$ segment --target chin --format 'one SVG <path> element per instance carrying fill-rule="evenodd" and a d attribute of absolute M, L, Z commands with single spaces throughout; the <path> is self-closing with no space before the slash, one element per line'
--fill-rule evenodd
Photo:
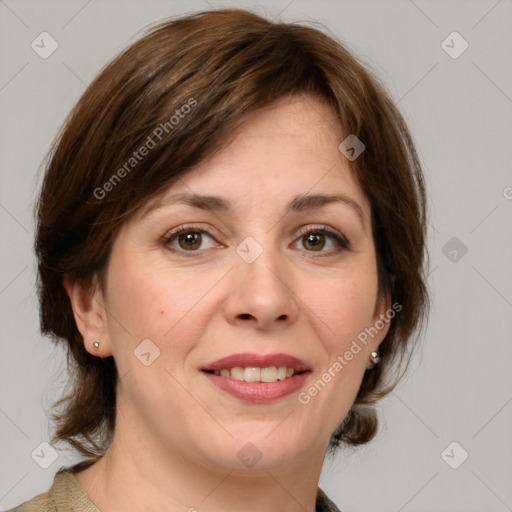
<path fill-rule="evenodd" d="M 211 442 L 206 446 L 204 455 L 216 466 L 221 466 L 223 470 L 243 474 L 253 472 L 277 470 L 292 466 L 307 455 L 307 440 L 294 439 L 276 432 L 268 434 L 273 429 L 266 429 L 263 433 L 261 429 L 253 428 L 251 434 L 241 435 L 237 435 L 215 446 Z"/>

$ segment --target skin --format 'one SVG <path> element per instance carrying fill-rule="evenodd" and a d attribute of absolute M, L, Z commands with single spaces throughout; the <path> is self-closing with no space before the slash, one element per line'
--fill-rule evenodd
<path fill-rule="evenodd" d="M 269 404 L 243 402 L 215 387 L 198 368 L 233 353 L 248 352 L 264 354 L 283 352 L 300 358 L 313 369 L 301 391 L 306 390 L 344 354 L 361 331 L 374 324 L 390 306 L 389 297 L 379 298 L 375 249 L 371 229 L 370 205 L 351 173 L 347 159 L 337 149 L 344 136 L 331 108 L 313 97 L 293 97 L 253 114 L 237 131 L 227 146 L 167 190 L 146 214 L 139 213 L 124 224 L 115 241 L 107 271 L 105 289 L 92 292 L 71 281 L 64 281 L 86 349 L 100 358 L 113 355 L 121 377 L 117 389 L 117 422 L 113 442 L 105 457 L 74 477 L 98 508 L 108 512 L 149 510 L 180 511 L 313 511 L 320 474 L 329 439 L 353 403 L 370 358 L 388 332 L 388 322 L 307 405 L 299 403 L 296 392 Z M 180 204 L 164 204 L 167 197 L 180 191 L 220 196 L 232 203 L 233 212 L 210 212 Z M 308 194 L 344 194 L 361 206 L 362 220 L 352 206 L 339 202 L 309 211 L 284 213 L 293 196 Z M 174 253 L 161 240 L 171 230 L 187 223 L 211 233 L 197 237 L 192 258 L 186 256 L 185 242 L 173 239 Z M 297 230 L 303 226 L 314 230 L 325 226 L 349 239 L 350 249 L 339 248 L 334 240 L 321 235 L 311 243 Z M 254 262 L 248 263 L 234 250 L 249 235 L 264 249 Z M 151 339 L 161 354 L 147 367 L 133 353 L 143 339 Z M 236 455 L 248 441 L 255 445 L 263 457 L 253 466 L 245 467 Z M 95 352 L 92 344 L 98 339 L 101 347 Z"/>

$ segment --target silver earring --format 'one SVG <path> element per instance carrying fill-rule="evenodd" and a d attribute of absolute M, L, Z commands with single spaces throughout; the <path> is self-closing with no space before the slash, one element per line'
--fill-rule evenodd
<path fill-rule="evenodd" d="M 377 350 L 371 352 L 371 361 L 373 365 L 377 365 L 379 362 L 381 358 L 377 348 Z"/>
<path fill-rule="evenodd" d="M 94 350 L 98 350 L 99 346 L 99 342 L 97 341 L 93 343 Z"/>

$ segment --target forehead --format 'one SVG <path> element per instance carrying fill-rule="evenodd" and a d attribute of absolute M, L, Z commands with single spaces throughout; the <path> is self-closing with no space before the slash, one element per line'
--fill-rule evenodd
<path fill-rule="evenodd" d="M 228 211 L 251 206 L 287 203 L 289 210 L 301 211 L 310 207 L 342 201 L 355 208 L 361 218 L 368 214 L 369 205 L 353 174 L 348 161 L 338 149 L 343 136 L 342 129 L 334 111 L 326 103 L 310 97 L 286 98 L 274 105 L 254 113 L 240 125 L 223 148 L 176 182 L 160 195 L 146 204 L 142 212 L 143 216 L 163 204 L 171 204 L 177 201 L 190 205 Z M 304 197 L 316 196 L 309 199 Z"/>

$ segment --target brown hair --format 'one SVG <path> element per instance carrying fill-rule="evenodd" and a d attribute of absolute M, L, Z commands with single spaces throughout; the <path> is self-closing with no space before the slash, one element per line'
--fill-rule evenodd
<path fill-rule="evenodd" d="M 110 446 L 115 425 L 117 372 L 113 357 L 97 358 L 86 352 L 63 282 L 64 276 L 88 286 L 104 286 L 104 274 L 117 230 L 124 221 L 209 156 L 223 147 L 235 128 L 251 113 L 290 95 L 310 95 L 327 101 L 337 114 L 345 135 L 355 134 L 367 148 L 350 166 L 371 204 L 380 294 L 391 292 L 392 300 L 402 306 L 380 347 L 383 359 L 375 369 L 365 373 L 357 398 L 346 418 L 334 433 L 329 446 L 333 452 L 341 443 L 356 445 L 368 442 L 377 433 L 377 415 L 370 405 L 391 391 L 403 374 L 405 359 L 413 332 L 422 324 L 429 306 L 423 267 L 426 251 L 425 190 L 420 164 L 405 122 L 380 82 L 340 43 L 316 29 L 299 24 L 272 22 L 245 10 L 233 9 L 198 13 L 158 24 L 106 66 L 90 85 L 71 112 L 48 155 L 42 188 L 36 208 L 37 228 L 35 247 L 38 263 L 38 285 L 42 332 L 68 345 L 68 362 L 72 377 L 70 393 L 55 403 L 52 418 L 57 427 L 52 441 L 65 441 L 87 457 L 100 458 Z M 156 144 L 142 159 L 130 160 L 150 139 Z M 400 368 L 402 373 L 389 380 L 390 374 Z"/>

